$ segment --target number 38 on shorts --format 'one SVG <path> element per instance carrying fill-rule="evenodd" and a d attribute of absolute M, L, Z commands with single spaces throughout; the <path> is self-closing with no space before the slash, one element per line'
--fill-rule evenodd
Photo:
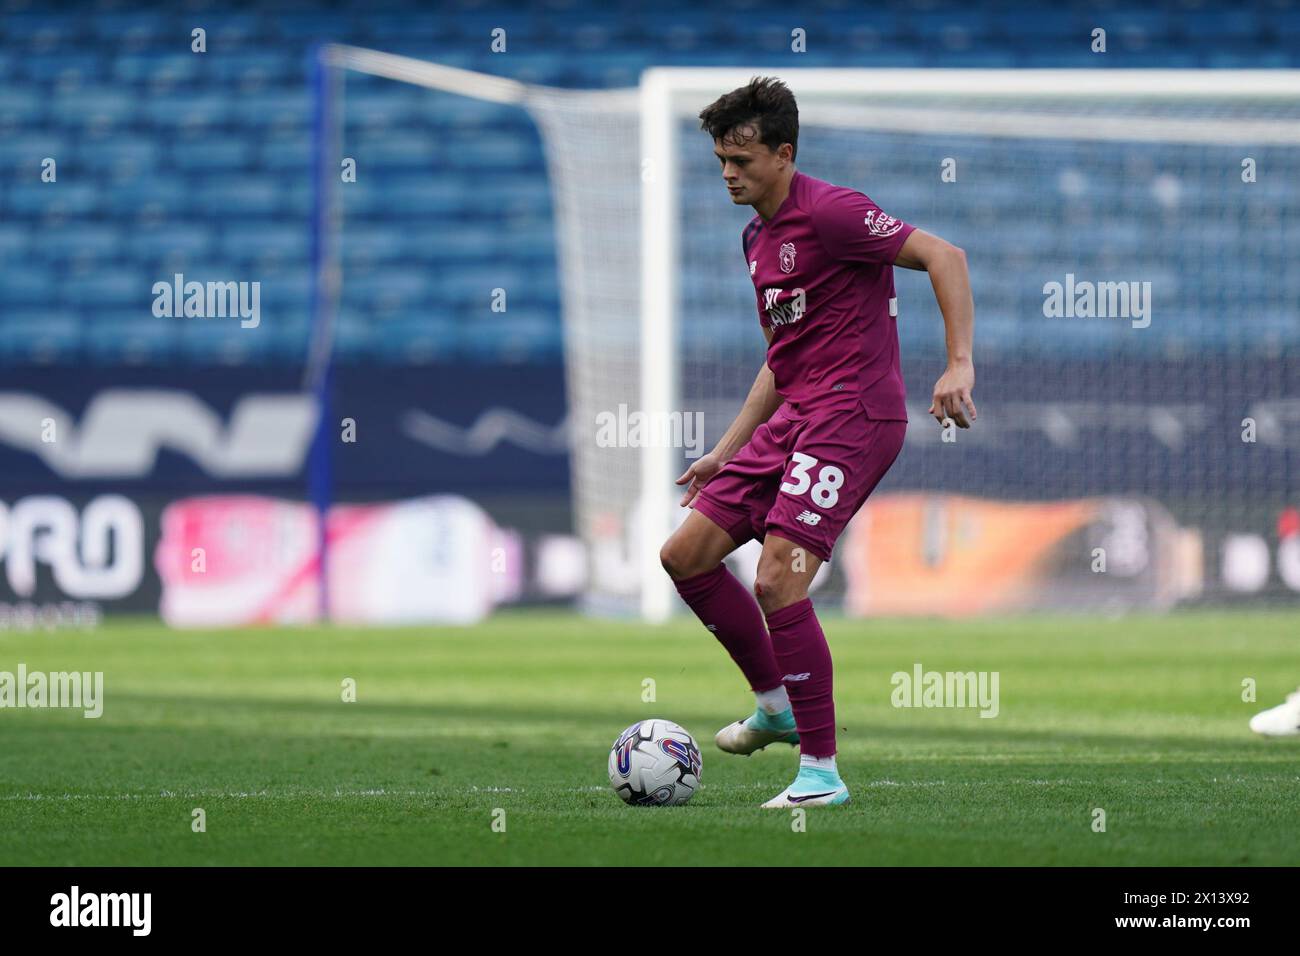
<path fill-rule="evenodd" d="M 906 427 L 904 420 L 872 420 L 858 407 L 833 410 L 813 419 L 791 419 L 784 405 L 702 489 L 695 506 L 739 543 L 773 534 L 805 546 L 820 559 L 829 561 L 833 544 L 901 451 Z"/>
<path fill-rule="evenodd" d="M 825 509 L 833 508 L 839 500 L 839 489 L 844 485 L 845 477 L 843 469 L 831 464 L 821 465 L 816 458 L 801 452 L 793 452 L 791 458 L 793 464 L 789 473 L 789 479 L 780 485 L 780 492 L 796 497 L 808 494 L 814 504 Z"/>

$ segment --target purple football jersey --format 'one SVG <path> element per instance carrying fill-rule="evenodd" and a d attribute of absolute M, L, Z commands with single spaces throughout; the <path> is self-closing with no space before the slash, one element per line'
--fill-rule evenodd
<path fill-rule="evenodd" d="M 906 420 L 905 393 L 900 364 L 892 263 L 914 227 L 887 215 L 863 193 L 795 172 L 788 196 L 769 221 L 756 215 L 745 228 L 741 242 L 754 284 L 760 323 L 775 330 L 766 356 L 778 390 L 796 417 L 804 418 L 821 410 L 847 407 L 858 401 L 873 420 Z"/>

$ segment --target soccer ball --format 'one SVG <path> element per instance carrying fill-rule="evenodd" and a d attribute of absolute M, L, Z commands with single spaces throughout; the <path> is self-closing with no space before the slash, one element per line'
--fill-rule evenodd
<path fill-rule="evenodd" d="M 611 749 L 608 764 L 611 787 L 628 804 L 640 806 L 660 806 L 685 804 L 699 785 L 702 763 L 700 750 L 690 734 L 675 722 L 657 718 L 637 722 L 621 733 Z"/>

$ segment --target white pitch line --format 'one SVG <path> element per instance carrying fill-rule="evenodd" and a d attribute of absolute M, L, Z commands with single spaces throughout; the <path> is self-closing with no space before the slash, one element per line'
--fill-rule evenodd
<path fill-rule="evenodd" d="M 304 797 L 328 797 L 347 798 L 370 797 L 428 797 L 475 793 L 527 793 L 526 788 L 474 787 L 463 790 L 446 791 L 373 789 L 359 790 L 230 791 L 211 789 L 175 792 L 105 794 L 101 793 L 33 793 L 0 795 L 0 802 L 37 801 L 110 801 L 115 800 L 228 798 L 239 799 L 296 799 Z M 1160 783 L 1161 779 L 1056 780 L 1020 779 L 989 781 L 980 780 L 948 781 L 899 781 L 885 778 L 854 785 L 869 788 L 903 788 L 968 787 L 979 785 L 1094 786 L 1098 784 L 1124 786 Z M 1300 782 L 1300 775 L 1278 777 L 1226 778 L 1211 778 L 1211 783 L 1280 783 L 1291 784 Z M 770 789 L 770 784 L 752 784 L 724 786 L 704 784 L 701 789 L 749 791 Z M 601 784 L 566 789 L 572 793 L 589 793 L 604 792 L 609 789 Z"/>

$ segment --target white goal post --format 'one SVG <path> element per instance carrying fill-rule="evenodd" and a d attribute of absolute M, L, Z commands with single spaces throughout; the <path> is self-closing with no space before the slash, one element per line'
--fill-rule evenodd
<path fill-rule="evenodd" d="M 727 427 L 762 359 L 727 341 L 682 343 L 692 329 L 737 328 L 761 344 L 740 257 L 739 234 L 751 211 L 736 210 L 711 178 L 712 195 L 698 188 L 718 171 L 696 115 L 715 98 L 759 75 L 778 76 L 796 93 L 800 107 L 802 166 L 813 174 L 870 193 L 888 211 L 927 227 L 925 217 L 874 191 L 876 174 L 887 171 L 899 194 L 918 194 L 905 179 L 912 163 L 931 181 L 954 139 L 966 138 L 1004 166 L 1002 188 L 1034 189 L 1028 173 L 1050 168 L 1050 155 L 1021 156 L 1057 143 L 1098 149 L 1087 159 L 1100 181 L 1115 174 L 1106 157 L 1127 149 L 1140 160 L 1143 144 L 1201 150 L 1286 148 L 1300 146 L 1300 71 L 827 69 L 775 66 L 648 69 L 636 90 L 579 91 L 547 88 L 355 47 L 327 46 L 320 53 L 322 64 L 527 109 L 541 128 L 555 203 L 569 401 L 574 428 L 573 477 L 575 524 L 591 553 L 592 579 L 586 607 L 594 612 L 632 614 L 656 623 L 670 618 L 677 601 L 671 581 L 659 566 L 658 548 L 681 517 L 673 480 L 682 467 L 683 449 L 662 442 L 635 449 L 600 447 L 593 438 L 595 416 L 628 405 L 653 420 L 708 406 L 713 438 Z M 1010 330 L 1021 317 L 994 300 L 993 321 Z M 860 148 L 862 157 L 824 162 L 819 137 L 842 155 Z M 1056 211 L 1043 203 L 1033 226 L 1050 231 Z M 1200 153 L 1185 160 L 1199 176 L 1213 161 Z M 684 363 L 698 361 L 705 371 L 684 376 Z M 927 335 L 941 346 L 942 327 L 932 326 Z M 971 217 L 987 214 L 983 206 L 970 206 Z M 1018 144 L 996 155 L 999 142 Z M 1171 237 L 1186 224 L 1168 223 Z M 683 141 L 693 128 L 701 142 Z M 976 283 L 977 316 L 983 299 Z"/>

